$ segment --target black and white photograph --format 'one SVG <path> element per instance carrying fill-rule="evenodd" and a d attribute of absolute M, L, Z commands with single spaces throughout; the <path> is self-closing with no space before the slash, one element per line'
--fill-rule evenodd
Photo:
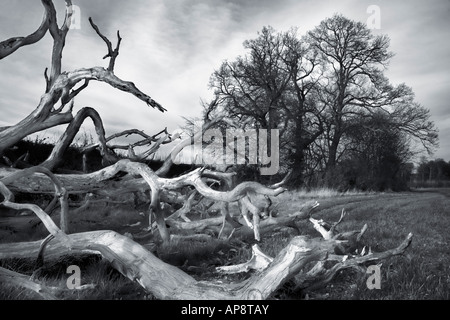
<path fill-rule="evenodd" d="M 0 0 L 0 305 L 20 308 L 19 301 L 62 300 L 74 307 L 73 301 L 129 301 L 176 318 L 275 318 L 283 309 L 336 301 L 450 300 L 450 10 L 450 1 L 284 0 L 165 0 Z"/>

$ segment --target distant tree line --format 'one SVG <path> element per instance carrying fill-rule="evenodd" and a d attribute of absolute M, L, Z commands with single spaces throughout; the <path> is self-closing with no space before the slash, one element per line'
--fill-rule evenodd
<path fill-rule="evenodd" d="M 228 117 L 235 120 L 242 129 L 279 129 L 281 173 L 293 171 L 289 182 L 293 187 L 308 186 L 325 186 L 339 189 L 394 190 L 405 188 L 410 180 L 413 167 L 410 162 L 413 155 L 412 146 L 418 144 L 430 152 L 438 145 L 438 134 L 428 110 L 415 101 L 412 89 L 404 84 L 392 85 L 384 73 L 393 55 L 389 50 L 389 38 L 384 35 L 373 35 L 364 23 L 353 21 L 341 15 L 335 15 L 319 23 L 317 27 L 300 38 L 296 28 L 285 32 L 278 32 L 271 27 L 264 27 L 255 39 L 244 41 L 246 54 L 231 61 L 224 61 L 211 77 L 209 86 L 214 90 L 216 103 L 205 106 L 204 118 L 213 117 L 214 112 L 226 112 Z"/>
<path fill-rule="evenodd" d="M 415 187 L 450 187 L 450 161 L 448 162 L 442 159 L 428 160 L 422 158 L 412 183 L 411 185 Z"/>

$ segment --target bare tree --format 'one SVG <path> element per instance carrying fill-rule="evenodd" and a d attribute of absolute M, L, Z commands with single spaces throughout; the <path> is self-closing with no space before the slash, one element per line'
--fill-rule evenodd
<path fill-rule="evenodd" d="M 42 37 L 48 29 L 53 39 L 53 47 L 50 71 L 49 76 L 46 69 L 45 74 L 47 88 L 38 105 L 32 113 L 15 125 L 4 128 L 0 131 L 0 155 L 6 149 L 29 135 L 58 125 L 72 122 L 74 118 L 72 113 L 73 105 L 73 100 L 82 90 L 86 88 L 91 80 L 102 81 L 117 89 L 130 93 L 150 106 L 164 112 L 166 110 L 149 96 L 141 91 L 131 82 L 122 80 L 114 74 L 114 64 L 117 54 L 112 53 L 108 42 L 108 57 L 110 57 L 110 63 L 107 69 L 101 67 L 83 68 L 72 71 L 61 71 L 62 54 L 66 36 L 69 30 L 72 12 L 70 0 L 66 1 L 66 11 L 65 20 L 60 28 L 57 23 L 56 11 L 51 1 L 41 0 L 45 10 L 42 24 L 37 31 L 28 37 L 7 39 L 0 44 L 0 57 L 5 57 L 12 53 L 20 47 L 40 40 L 37 34 Z M 121 37 L 114 52 L 118 52 Z M 84 83 L 77 87 L 80 82 Z"/>
<path fill-rule="evenodd" d="M 244 41 L 244 47 L 248 50 L 248 54 L 243 57 L 239 57 L 233 62 L 226 61 L 212 74 L 210 84 L 220 101 L 217 105 L 230 117 L 240 119 L 240 128 L 246 128 L 279 129 L 281 143 L 280 147 L 282 157 L 290 163 L 290 168 L 296 168 L 295 172 L 291 177 L 291 181 L 299 182 L 301 178 L 304 152 L 308 147 L 323 131 L 321 120 L 313 98 L 313 94 L 318 75 L 315 71 L 316 63 L 316 56 L 309 51 L 305 43 L 298 38 L 296 28 L 286 32 L 277 32 L 271 27 L 264 27 L 256 39 Z"/>
<path fill-rule="evenodd" d="M 212 171 L 205 168 L 198 168 L 177 177 L 164 177 L 173 163 L 174 156 L 190 144 L 188 139 L 179 142 L 158 170 L 154 171 L 134 154 L 133 147 L 149 144 L 148 153 L 155 152 L 162 143 L 173 141 L 165 129 L 151 137 L 134 128 L 106 138 L 100 115 L 92 108 L 83 108 L 73 116 L 73 99 L 93 80 L 104 82 L 115 88 L 132 94 L 152 107 L 163 112 L 164 108 L 132 83 L 121 79 L 114 74 L 114 67 L 122 38 L 117 31 L 118 42 L 115 49 L 90 18 L 91 25 L 107 46 L 108 67 L 83 68 L 68 72 L 61 70 L 62 54 L 72 12 L 71 2 L 66 0 L 65 20 L 60 28 L 57 23 L 56 11 L 51 0 L 43 0 L 44 18 L 38 30 L 29 36 L 9 39 L 0 43 L 0 58 L 6 57 L 21 47 L 39 41 L 48 30 L 53 38 L 53 52 L 50 73 L 44 72 L 47 88 L 36 109 L 20 122 L 0 131 L 0 153 L 30 134 L 62 124 L 69 124 L 47 160 L 40 165 L 25 169 L 0 166 L 0 182 L 1 206 L 15 210 L 29 210 L 35 214 L 50 234 L 42 241 L 0 244 L 0 259 L 13 258 L 38 258 L 39 263 L 65 255 L 80 252 L 99 254 L 131 281 L 136 281 L 158 299 L 266 299 L 286 281 L 295 277 L 299 287 L 308 288 L 328 283 L 339 270 L 403 253 L 411 241 L 412 234 L 397 248 L 378 254 L 356 255 L 355 248 L 347 243 L 359 245 L 365 228 L 352 232 L 337 232 L 336 227 L 341 220 L 325 231 L 327 224 L 311 217 L 314 206 L 307 211 L 277 216 L 270 215 L 271 197 L 275 197 L 285 191 L 284 180 L 268 187 L 250 180 L 233 186 L 232 179 L 233 173 Z M 69 194 L 86 195 L 84 207 L 95 195 L 106 201 L 117 196 L 133 193 L 144 194 L 149 221 L 148 230 L 156 226 L 159 235 L 152 238 L 155 242 L 170 242 L 175 235 L 168 232 L 167 223 L 185 230 L 201 231 L 210 226 L 219 226 L 218 236 L 224 235 L 225 226 L 230 232 L 227 238 L 244 231 L 243 224 L 247 223 L 256 240 L 264 233 L 283 225 L 291 225 L 298 219 L 309 219 L 320 233 L 328 235 L 323 239 L 297 236 L 274 258 L 264 255 L 258 247 L 253 247 L 254 259 L 244 266 L 219 268 L 217 272 L 238 272 L 252 268 L 260 270 L 250 278 L 239 283 L 217 285 L 214 281 L 201 282 L 179 269 L 164 262 L 129 237 L 108 230 L 70 234 L 69 222 L 73 218 L 69 209 Z M 86 149 L 98 148 L 104 160 L 104 168 L 88 173 L 56 174 L 52 171 L 60 164 L 63 154 L 87 117 L 93 120 L 99 140 L 98 144 L 87 146 Z M 46 299 L 56 298 L 54 288 L 47 288 L 13 271 L 0 268 L 0 279 L 35 291 Z M 202 200 L 222 204 L 221 217 L 188 221 L 185 214 Z M 113 138 L 132 133 L 139 134 L 144 139 L 128 146 L 130 159 L 120 159 L 112 151 L 123 146 L 109 144 Z M 19 203 L 14 200 L 14 192 L 54 195 L 54 199 L 45 210 L 33 203 Z M 166 217 L 161 203 L 186 204 Z M 56 224 L 48 213 L 58 201 L 60 208 L 60 226 Z M 228 203 L 240 203 L 241 211 L 238 216 L 232 216 L 228 209 Z M 256 195 L 265 197 L 267 205 L 261 209 L 251 198 Z M 352 255 L 346 262 L 337 262 L 330 270 L 325 267 L 324 261 L 342 261 L 344 256 Z M 212 125 L 226 117 L 219 110 L 207 125 Z M 276 112 L 269 114 L 269 123 L 275 123 Z M 224 186 L 220 191 L 211 187 L 217 182 Z M 316 264 L 314 268 L 307 272 L 310 263 Z M 271 99 L 279 99 L 274 90 Z M 273 84 L 267 82 L 267 89 Z M 204 233 L 201 238 L 209 238 Z"/>
<path fill-rule="evenodd" d="M 404 84 L 396 86 L 391 85 L 383 73 L 394 53 L 389 51 L 389 39 L 386 35 L 374 36 L 364 23 L 350 20 L 341 15 L 336 15 L 324 20 L 313 30 L 308 33 L 308 42 L 318 55 L 318 64 L 323 71 L 323 76 L 319 83 L 320 89 L 319 102 L 324 108 L 323 116 L 326 127 L 324 134 L 325 159 L 327 170 L 331 170 L 335 167 L 341 152 L 346 149 L 341 143 L 347 132 L 360 118 L 370 117 L 374 112 L 381 110 L 394 118 L 400 128 L 423 143 L 425 147 L 431 148 L 437 144 L 437 132 L 433 124 L 429 119 L 429 111 L 414 102 L 412 90 Z"/>

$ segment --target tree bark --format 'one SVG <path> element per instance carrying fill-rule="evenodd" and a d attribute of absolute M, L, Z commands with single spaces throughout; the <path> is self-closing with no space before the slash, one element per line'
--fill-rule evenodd
<path fill-rule="evenodd" d="M 49 24 L 48 26 L 48 22 L 50 15 L 50 10 L 48 10 L 49 6 L 53 6 L 51 1 L 42 0 L 41 2 L 43 3 L 45 9 L 41 24 L 36 31 L 29 35 L 24 37 L 14 37 L 1 42 L 0 45 L 0 59 L 2 59 L 13 53 L 18 49 L 23 46 L 29 45 L 37 42 L 41 40 L 44 36 L 48 30 Z"/>
<path fill-rule="evenodd" d="M 60 137 L 48 158 L 40 166 L 46 167 L 50 170 L 53 170 L 59 166 L 62 162 L 64 153 L 72 142 L 79 130 L 82 124 L 87 117 L 91 118 L 94 124 L 96 133 L 99 140 L 99 148 L 101 156 L 106 164 L 111 164 L 120 159 L 112 153 L 107 147 L 105 137 L 105 132 L 101 118 L 95 109 L 87 107 L 80 110 L 72 120 L 64 133 Z"/>
<path fill-rule="evenodd" d="M 70 90 L 79 82 L 83 80 L 96 80 L 104 82 L 119 90 L 131 93 L 141 100 L 145 102 L 150 106 L 164 112 L 164 108 L 150 97 L 142 92 L 131 82 L 124 81 L 117 77 L 112 72 L 101 67 L 87 68 L 78 69 L 71 72 L 62 72 L 55 80 L 49 91 L 43 95 L 37 108 L 28 116 L 15 125 L 7 128 L 0 132 L 0 154 L 6 149 L 31 134 L 61 124 L 69 123 L 74 118 L 70 110 L 61 114 L 62 107 L 73 98 L 73 94 L 71 95 Z M 55 110 L 53 107 L 60 98 L 63 106 Z"/>
<path fill-rule="evenodd" d="M 265 270 L 238 284 L 216 284 L 212 282 L 197 281 L 192 277 L 179 269 L 160 260 L 143 247 L 127 237 L 120 235 L 113 231 L 94 231 L 69 235 L 71 252 L 99 252 L 106 259 L 120 272 L 132 281 L 136 281 L 145 289 L 150 292 L 158 299 L 169 300 L 173 299 L 188 300 L 192 299 L 197 300 L 266 299 L 286 281 L 293 277 L 303 266 L 312 261 L 317 261 L 325 258 L 334 242 L 323 242 L 303 237 L 294 237 L 286 248 L 281 251 L 274 260 Z M 40 246 L 40 242 L 27 242 L 0 245 L 0 259 L 9 258 L 27 258 L 36 256 Z M 46 252 L 47 259 L 54 259 L 68 253 L 67 248 L 60 243 L 53 240 L 47 245 Z"/>
<path fill-rule="evenodd" d="M 4 281 L 5 282 L 32 290 L 33 291 L 40 295 L 43 299 L 48 300 L 57 300 L 57 298 L 51 290 L 45 286 L 30 280 L 29 277 L 7 269 L 0 267 L 0 282 Z"/>

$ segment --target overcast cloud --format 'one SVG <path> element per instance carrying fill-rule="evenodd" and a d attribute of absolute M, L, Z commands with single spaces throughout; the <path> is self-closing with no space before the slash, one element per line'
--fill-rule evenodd
<path fill-rule="evenodd" d="M 375 34 L 387 34 L 391 39 L 391 50 L 397 55 L 392 59 L 387 75 L 393 84 L 405 82 L 416 94 L 416 101 L 431 110 L 432 117 L 440 131 L 440 147 L 434 156 L 450 160 L 450 107 L 450 42 L 450 0 L 422 1 L 370 1 L 358 0 L 323 1 L 301 0 L 256 1 L 182 0 L 174 1 L 142 0 L 123 1 L 101 0 L 72 0 L 80 9 L 80 28 L 70 30 L 63 55 L 63 70 L 70 70 L 81 67 L 106 66 L 108 62 L 102 59 L 106 52 L 105 45 L 88 24 L 88 17 L 92 17 L 101 30 L 115 45 L 117 29 L 123 38 L 120 54 L 116 62 L 115 73 L 123 79 L 133 81 L 138 87 L 164 106 L 169 111 L 163 114 L 147 106 L 133 96 L 116 90 L 104 84 L 92 82 L 88 88 L 76 98 L 76 110 L 87 105 L 96 108 L 102 116 L 108 134 L 131 128 L 139 128 L 150 134 L 167 127 L 171 132 L 184 122 L 182 118 L 200 116 L 201 109 L 200 100 L 208 100 L 213 95 L 208 86 L 210 74 L 226 59 L 232 60 L 244 52 L 242 44 L 244 40 L 255 38 L 263 26 L 270 25 L 280 32 L 298 26 L 300 35 L 312 29 L 323 20 L 338 12 L 352 19 L 366 22 L 371 13 L 367 13 L 368 5 L 378 5 L 381 10 L 381 27 Z M 50 63 L 52 39 L 48 33 L 41 42 L 22 48 L 0 61 L 0 126 L 13 124 L 25 117 L 36 107 L 45 87 L 43 72 Z M 0 0 L 0 39 L 31 34 L 40 23 L 43 11 L 40 0 Z M 63 17 L 64 3 L 60 0 L 55 0 L 55 5 Z"/>

